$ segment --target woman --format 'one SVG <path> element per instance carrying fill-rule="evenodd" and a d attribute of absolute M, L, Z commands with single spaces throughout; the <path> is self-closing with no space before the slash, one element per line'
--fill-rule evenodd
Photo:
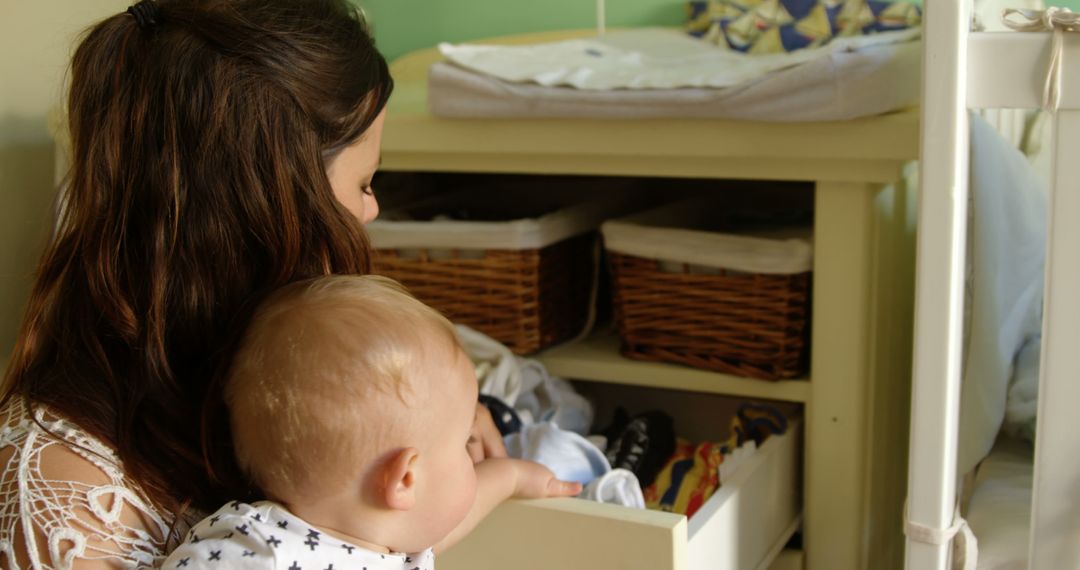
<path fill-rule="evenodd" d="M 5 567 L 94 569 L 130 566 L 159 558 L 192 515 L 253 494 L 234 466 L 217 381 L 250 311 L 268 292 L 292 281 L 330 273 L 364 273 L 370 269 L 369 247 L 361 226 L 379 213 L 370 181 L 377 167 L 385 104 L 393 87 L 387 67 L 362 22 L 344 0 L 146 0 L 90 29 L 72 62 L 69 120 L 73 144 L 72 167 L 55 237 L 44 253 L 17 345 L 3 384 L 0 490 L 0 552 Z M 488 416 L 479 415 L 477 437 L 488 454 L 501 454 L 501 444 Z"/>

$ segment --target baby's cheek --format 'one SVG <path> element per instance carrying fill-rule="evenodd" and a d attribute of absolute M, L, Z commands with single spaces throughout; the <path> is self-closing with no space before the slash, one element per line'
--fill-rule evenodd
<path fill-rule="evenodd" d="M 470 459 L 467 470 L 463 474 L 464 479 L 461 484 L 460 503 L 457 505 L 461 520 L 467 515 L 475 500 L 477 491 L 477 481 L 474 467 Z"/>

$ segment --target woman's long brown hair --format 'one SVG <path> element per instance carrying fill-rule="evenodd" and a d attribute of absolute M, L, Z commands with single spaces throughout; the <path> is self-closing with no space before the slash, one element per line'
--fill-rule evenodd
<path fill-rule="evenodd" d="M 72 165 L 55 235 L 42 257 L 17 344 L 3 384 L 4 401 L 15 397 L 62 415 L 115 448 L 127 474 L 160 507 L 179 513 L 189 504 L 208 511 L 247 489 L 235 466 L 217 384 L 252 308 L 270 291 L 291 281 L 331 273 L 366 273 L 369 268 L 369 248 L 359 223 L 335 198 L 326 174 L 327 163 L 339 150 L 359 139 L 384 107 L 392 87 L 387 67 L 360 17 L 345 0 L 158 0 L 157 24 L 144 30 L 128 13 L 112 16 L 90 29 L 75 52 L 70 75 L 69 120 L 73 148 Z"/>

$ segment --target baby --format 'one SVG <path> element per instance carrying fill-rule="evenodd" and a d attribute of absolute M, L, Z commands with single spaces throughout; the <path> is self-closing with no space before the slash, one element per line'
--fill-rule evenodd
<path fill-rule="evenodd" d="M 466 448 L 477 407 L 477 381 L 470 358 L 462 351 L 451 323 L 389 279 L 373 276 L 334 276 L 293 284 L 272 295 L 257 311 L 236 355 L 225 386 L 237 461 L 270 500 L 249 504 L 232 502 L 195 526 L 184 543 L 169 556 L 162 568 L 234 568 L 300 570 L 368 569 L 431 570 L 436 552 L 458 541 L 500 502 L 510 497 L 533 498 L 577 495 L 581 485 L 558 480 L 540 464 L 514 459 L 490 459 L 474 465 Z"/>

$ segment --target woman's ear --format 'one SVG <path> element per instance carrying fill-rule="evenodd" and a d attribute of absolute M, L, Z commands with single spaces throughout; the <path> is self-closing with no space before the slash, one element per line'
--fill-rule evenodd
<path fill-rule="evenodd" d="M 417 449 L 409 447 L 402 450 L 393 455 L 388 462 L 384 464 L 382 476 L 383 486 L 382 499 L 388 508 L 396 510 L 409 510 L 414 506 L 415 502 L 416 471 L 415 466 L 419 453 Z"/>

